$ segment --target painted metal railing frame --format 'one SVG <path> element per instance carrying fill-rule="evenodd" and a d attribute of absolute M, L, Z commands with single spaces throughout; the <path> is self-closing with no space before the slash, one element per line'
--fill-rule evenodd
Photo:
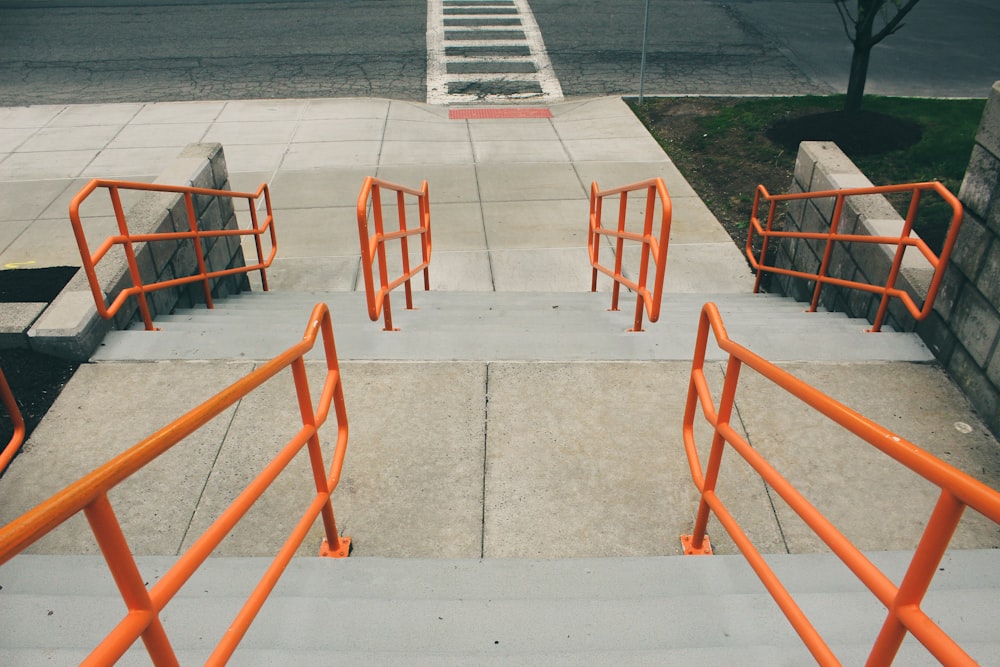
<path fill-rule="evenodd" d="M 357 215 L 361 253 L 361 261 L 370 321 L 376 321 L 384 314 L 384 331 L 394 331 L 391 314 L 390 292 L 401 284 L 404 288 L 407 309 L 413 310 L 411 279 L 419 273 L 423 273 L 424 291 L 429 290 L 429 266 L 432 249 L 429 196 L 427 180 L 422 182 L 420 189 L 411 188 L 369 176 L 364 180 L 357 202 Z M 382 188 L 396 193 L 398 230 L 386 232 L 384 227 L 381 194 Z M 391 280 L 388 276 L 385 242 L 398 239 L 400 243 L 402 267 L 402 275 Z M 406 195 L 417 197 L 419 224 L 416 228 L 407 228 L 405 201 Z M 413 236 L 419 236 L 421 247 L 421 263 L 411 269 L 408 248 L 408 239 Z M 373 265 L 377 261 L 380 287 L 377 291 L 375 287 Z M 369 203 L 375 232 L 370 232 L 369 217 Z"/>
<path fill-rule="evenodd" d="M 326 305 L 315 305 L 301 341 L 197 407 L 0 529 L 0 564 L 5 563 L 71 517 L 83 511 L 129 612 L 81 664 L 107 665 L 115 662 L 141 637 L 155 665 L 177 665 L 177 660 L 160 619 L 160 613 L 296 455 L 306 448 L 317 493 L 206 663 L 226 664 L 317 518 L 321 516 L 325 534 L 319 556 L 347 557 L 351 538 L 339 536 L 330 497 L 339 482 L 348 439 L 348 423 L 332 325 Z M 291 369 L 303 426 L 152 588 L 147 589 L 108 497 L 110 490 L 285 369 Z M 304 359 L 321 334 L 327 370 L 317 404 L 313 406 Z M 329 415 L 332 404 L 337 419 L 337 437 L 329 470 L 323 461 L 319 432 Z"/>
<path fill-rule="evenodd" d="M 870 332 L 880 332 L 891 298 L 898 298 L 915 321 L 922 321 L 930 314 L 948 262 L 955 244 L 963 217 L 962 203 L 938 181 L 919 183 L 773 195 L 761 184 L 756 188 L 746 248 L 746 256 L 757 275 L 753 291 L 758 292 L 765 271 L 815 281 L 809 312 L 815 312 L 824 285 L 833 285 L 882 295 Z M 843 234 L 838 231 L 846 199 L 853 196 L 907 193 L 912 196 L 899 236 L 874 236 L 859 234 Z M 876 285 L 828 276 L 828 271 L 835 243 L 863 243 L 895 246 L 896 250 L 884 285 Z M 779 203 L 835 197 L 835 204 L 828 232 L 794 232 L 773 230 L 773 224 Z M 911 233 L 919 208 L 921 193 L 932 190 L 951 206 L 953 214 L 940 256 L 936 255 L 923 240 Z M 824 251 L 818 270 L 812 273 L 766 265 L 769 241 L 782 238 L 825 241 Z M 915 247 L 931 265 L 933 272 L 922 307 L 917 305 L 907 290 L 895 288 L 905 253 L 908 247 Z M 766 222 L 763 226 L 758 216 L 762 202 L 768 203 Z M 753 251 L 755 235 L 761 238 L 759 257 Z"/>
<path fill-rule="evenodd" d="M 659 319 L 666 265 L 672 216 L 672 204 L 663 180 L 658 177 L 601 192 L 596 181 L 591 184 L 588 250 L 592 271 L 591 291 L 596 292 L 599 272 L 613 279 L 611 311 L 617 311 L 620 289 L 623 285 L 637 294 L 633 326 L 629 332 L 641 332 L 644 308 L 650 322 L 655 322 Z M 628 196 L 630 192 L 646 191 L 645 211 L 642 234 L 626 231 Z M 638 280 L 633 281 L 625 277 L 622 272 L 624 244 L 626 240 L 641 243 L 641 250 Z M 610 196 L 619 196 L 617 228 L 612 230 L 602 226 L 603 199 Z M 615 264 L 613 269 L 600 264 L 600 248 L 603 235 L 615 239 Z M 661 209 L 659 236 L 653 236 L 654 209 L 658 198 Z M 655 265 L 651 292 L 647 286 L 650 259 Z"/>
<path fill-rule="evenodd" d="M 71 201 L 69 212 L 74 234 L 79 247 L 84 270 L 87 276 L 99 315 L 104 319 L 112 319 L 132 295 L 136 297 L 140 313 L 146 330 L 155 330 L 147 299 L 147 294 L 160 290 L 196 282 L 202 282 L 206 307 L 213 308 L 210 280 L 241 273 L 259 271 L 263 290 L 268 291 L 266 271 L 271 265 L 277 253 L 277 242 L 272 208 L 268 186 L 263 182 L 254 193 L 205 188 L 100 179 L 93 179 Z M 189 231 L 135 234 L 130 231 L 120 196 L 121 189 L 179 194 L 183 196 Z M 198 270 L 196 274 L 148 284 L 144 282 L 136 260 L 135 244 L 170 240 L 191 240 L 194 251 Z M 195 195 L 246 200 L 249 208 L 250 229 L 203 230 L 199 228 L 193 199 Z M 257 255 L 257 264 L 208 272 L 201 239 L 226 236 L 253 236 Z M 106 239 L 92 252 L 89 246 L 80 216 L 80 206 L 98 188 L 108 189 L 118 227 L 119 233 Z M 114 246 L 121 246 L 124 252 L 133 287 L 122 290 L 107 306 L 96 271 L 96 266 Z M 261 238 L 265 234 L 269 234 L 271 249 L 268 257 L 264 259 Z M 265 208 L 264 224 L 259 223 L 257 210 L 262 197 Z"/>
<path fill-rule="evenodd" d="M 913 634 L 940 662 L 950 665 L 972 665 L 976 662 L 919 607 L 967 506 L 1000 525 L 1000 493 L 833 399 L 729 339 L 716 305 L 706 302 L 701 315 L 683 424 L 683 439 L 693 481 L 701 497 L 692 534 L 680 537 L 686 556 L 712 553 L 706 530 L 710 513 L 715 515 L 764 584 L 817 661 L 825 665 L 838 665 L 838 660 L 739 525 L 715 490 L 726 444 L 739 454 L 824 542 L 889 611 L 869 656 L 868 665 L 885 665 L 891 663 L 907 633 Z M 942 490 L 901 583 L 898 587 L 884 574 L 739 434 L 730 423 L 741 367 L 746 366 Z M 719 402 L 716 408 L 704 371 L 705 356 L 710 332 L 718 346 L 729 356 Z M 694 437 L 695 418 L 699 405 L 705 420 L 714 428 L 707 468 L 702 467 Z"/>
<path fill-rule="evenodd" d="M 0 452 L 0 474 L 4 471 L 17 453 L 24 441 L 26 433 L 26 428 L 24 420 L 12 391 L 1 368 L 0 371 L 0 400 L 10 419 L 13 431 L 11 438 Z"/>

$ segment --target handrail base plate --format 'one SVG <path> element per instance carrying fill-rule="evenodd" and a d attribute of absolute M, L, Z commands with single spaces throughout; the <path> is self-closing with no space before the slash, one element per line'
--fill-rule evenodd
<path fill-rule="evenodd" d="M 679 536 L 682 546 L 684 555 L 714 555 L 713 550 L 708 535 L 704 535 L 701 547 L 697 549 L 693 547 L 693 536 L 689 534 Z"/>

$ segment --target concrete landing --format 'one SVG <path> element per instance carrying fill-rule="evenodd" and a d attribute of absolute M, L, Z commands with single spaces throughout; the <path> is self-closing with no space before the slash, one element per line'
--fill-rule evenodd
<path fill-rule="evenodd" d="M 343 373 L 351 433 L 343 477 L 334 499 L 340 530 L 354 538 L 356 556 L 476 558 L 563 558 L 679 554 L 678 535 L 689 531 L 697 504 L 680 440 L 690 362 L 447 362 L 345 362 Z M 253 362 L 88 363 L 80 368 L 0 485 L 0 523 L 5 523 L 100 463 L 130 446 L 249 371 Z M 745 370 L 736 403 L 739 429 L 864 549 L 913 549 L 937 494 L 934 489 L 827 424 L 795 401 Z M 294 394 L 288 374 L 279 377 L 112 493 L 133 548 L 138 554 L 175 554 L 193 539 L 297 428 Z M 788 370 L 995 488 L 1000 487 L 1000 457 L 995 442 L 945 375 L 935 366 L 907 363 L 790 363 Z M 719 492 L 731 501 L 748 533 L 769 553 L 805 553 L 822 549 L 755 474 L 730 456 Z M 220 548 L 221 555 L 270 554 L 306 502 L 311 484 L 302 459 Z M 96 548 L 83 519 L 78 517 L 33 547 L 34 553 L 94 553 Z M 957 548 L 1000 548 L 998 528 L 970 512 L 954 540 Z M 709 529 L 720 553 L 733 553 L 731 544 L 715 525 Z M 709 377 L 717 397 L 725 368 L 716 362 Z M 315 556 L 321 536 L 315 531 L 300 553 Z M 334 432 L 332 423 L 323 431 L 327 447 Z M 705 430 L 699 428 L 701 445 L 708 446 Z"/>

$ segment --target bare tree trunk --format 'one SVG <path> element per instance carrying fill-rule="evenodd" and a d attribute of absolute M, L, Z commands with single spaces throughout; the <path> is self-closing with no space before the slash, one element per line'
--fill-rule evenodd
<path fill-rule="evenodd" d="M 847 92 L 843 110 L 848 114 L 860 111 L 863 100 L 871 52 L 871 47 L 863 48 L 856 43 L 853 52 Z"/>

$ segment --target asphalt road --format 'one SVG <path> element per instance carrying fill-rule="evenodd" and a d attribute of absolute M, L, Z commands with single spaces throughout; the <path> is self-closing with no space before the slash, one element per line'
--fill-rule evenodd
<path fill-rule="evenodd" d="M 278 2 L 171 0 L 0 0 L 0 106 L 50 103 L 368 96 L 425 100 L 427 0 L 297 0 Z M 831 0 L 651 0 L 648 57 L 644 90 L 646 94 L 782 94 L 843 92 L 851 49 Z M 995 0 L 924 0 L 907 19 L 906 26 L 875 49 L 867 92 L 897 95 L 985 97 L 1000 74 L 1000 9 Z M 565 97 L 638 93 L 645 0 L 529 0 Z"/>

